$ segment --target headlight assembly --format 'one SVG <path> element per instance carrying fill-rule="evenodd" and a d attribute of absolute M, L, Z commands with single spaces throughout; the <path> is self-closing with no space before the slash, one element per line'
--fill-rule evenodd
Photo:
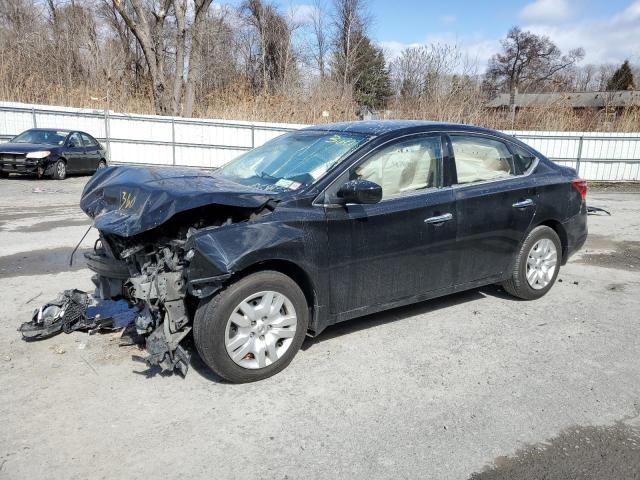
<path fill-rule="evenodd" d="M 51 151 L 34 151 L 36 152 L 31 152 L 27 153 L 26 158 L 33 159 L 41 159 L 46 157 L 50 155 Z"/>

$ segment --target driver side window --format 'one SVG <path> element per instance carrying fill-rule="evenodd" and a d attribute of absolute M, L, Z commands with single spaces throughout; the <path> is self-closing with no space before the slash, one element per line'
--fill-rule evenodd
<path fill-rule="evenodd" d="M 355 175 L 351 178 L 372 181 L 382 187 L 382 198 L 384 199 L 437 186 L 442 158 L 442 145 L 440 136 L 416 138 L 399 142 L 383 148 L 355 169 Z"/>

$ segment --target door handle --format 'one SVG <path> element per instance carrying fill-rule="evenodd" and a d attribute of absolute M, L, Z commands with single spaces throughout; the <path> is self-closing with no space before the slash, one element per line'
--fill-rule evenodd
<path fill-rule="evenodd" d="M 527 200 L 520 201 L 513 204 L 512 207 L 520 209 L 529 207 L 534 205 L 534 204 L 533 200 L 529 199 L 525 199 Z"/>
<path fill-rule="evenodd" d="M 452 219 L 453 215 L 451 213 L 447 213 L 445 214 L 428 218 L 424 220 L 425 223 L 430 224 L 441 224 Z"/>

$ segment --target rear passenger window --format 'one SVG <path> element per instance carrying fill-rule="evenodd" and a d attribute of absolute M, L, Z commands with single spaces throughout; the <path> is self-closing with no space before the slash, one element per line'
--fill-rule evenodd
<path fill-rule="evenodd" d="M 486 138 L 471 136 L 450 136 L 454 152 L 458 183 L 460 184 L 506 178 L 517 174 L 514 167 L 514 159 L 506 145 L 502 142 Z"/>
<path fill-rule="evenodd" d="M 399 142 L 383 148 L 355 169 L 355 178 L 372 181 L 382 187 L 383 199 L 403 194 L 437 186 L 442 156 L 442 144 L 440 136 L 432 137 L 415 138 Z"/>
<path fill-rule="evenodd" d="M 523 173 L 527 172 L 532 165 L 535 160 L 535 156 L 524 149 L 520 147 L 513 147 L 515 164 L 517 169 L 518 173 Z"/>
<path fill-rule="evenodd" d="M 95 146 L 98 144 L 92 138 L 85 134 L 82 134 L 82 138 L 85 146 Z"/>

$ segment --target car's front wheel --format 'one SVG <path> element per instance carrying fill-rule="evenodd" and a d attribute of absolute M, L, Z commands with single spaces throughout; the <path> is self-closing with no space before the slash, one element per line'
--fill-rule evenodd
<path fill-rule="evenodd" d="M 244 277 L 199 306 L 195 316 L 193 330 L 196 347 L 203 361 L 222 378 L 235 383 L 251 382 L 267 378 L 279 372 L 288 365 L 301 347 L 307 331 L 309 311 L 305 296 L 300 288 L 290 277 L 275 271 L 262 271 Z"/>
<path fill-rule="evenodd" d="M 503 285 L 507 292 L 517 297 L 528 300 L 540 298 L 548 292 L 556 281 L 562 257 L 561 242 L 556 232 L 548 226 L 538 226 L 532 230 L 523 243 L 517 256 L 511 276 Z"/>
<path fill-rule="evenodd" d="M 64 180 L 66 177 L 67 172 L 66 171 L 66 164 L 64 160 L 58 159 L 60 160 L 57 160 L 53 167 L 53 169 L 52 178 L 58 180 Z"/>

